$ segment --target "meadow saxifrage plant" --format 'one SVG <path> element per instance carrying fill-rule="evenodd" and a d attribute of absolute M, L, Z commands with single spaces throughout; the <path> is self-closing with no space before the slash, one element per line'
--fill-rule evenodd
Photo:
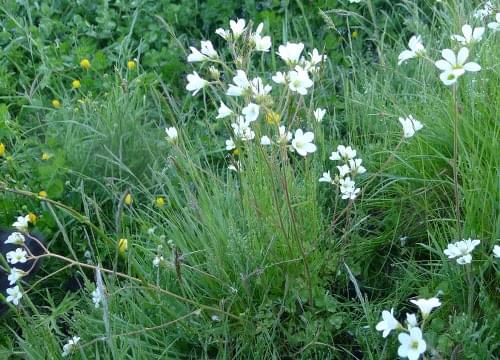
<path fill-rule="evenodd" d="M 449 259 L 456 259 L 456 262 L 461 265 L 470 264 L 472 260 L 472 256 L 471 254 L 476 246 L 480 244 L 480 240 L 474 239 L 470 239 L 459 241 L 454 243 L 448 244 L 448 248 L 444 250 L 444 254 L 448 256 Z"/>
<path fill-rule="evenodd" d="M 200 75 L 195 71 L 187 77 L 188 82 L 186 89 L 195 95 L 204 88 L 212 99 L 216 99 L 217 113 L 216 119 L 226 121 L 227 127 L 231 131 L 229 139 L 225 140 L 225 150 L 236 151 L 258 138 L 257 143 L 262 146 L 279 146 L 304 157 L 316 151 L 316 146 L 313 142 L 315 134 L 299 126 L 292 133 L 284 130 L 296 121 L 293 117 L 282 116 L 289 113 L 289 107 L 292 102 L 305 108 L 302 100 L 297 96 L 307 96 L 314 83 L 314 78 L 326 57 L 314 48 L 305 58 L 303 54 L 305 47 L 303 43 L 288 42 L 278 47 L 277 55 L 284 61 L 286 69 L 274 73 L 266 72 L 249 76 L 257 71 L 258 66 L 252 67 L 254 61 L 251 56 L 255 53 L 267 54 L 272 46 L 271 37 L 263 34 L 264 26 L 261 22 L 255 30 L 243 19 L 231 20 L 229 29 L 218 28 L 215 32 L 226 41 L 228 50 L 217 51 L 209 40 L 201 41 L 201 48 L 190 47 L 191 52 L 186 60 L 191 63 L 209 64 L 208 69 L 202 67 L 199 72 L 206 71 L 207 76 Z M 323 109 L 318 109 L 309 115 L 319 123 L 327 112 Z M 270 79 L 280 87 L 275 89 L 263 79 Z M 259 134 L 256 133 L 255 127 L 259 127 Z"/>
<path fill-rule="evenodd" d="M 425 299 L 409 300 L 418 307 L 421 314 L 422 320 L 421 324 L 419 325 L 416 314 L 410 313 L 406 313 L 406 327 L 401 324 L 394 316 L 394 308 L 391 311 L 383 310 L 381 315 L 382 319 L 375 327 L 377 331 L 381 331 L 384 338 L 387 338 L 392 331 L 399 331 L 398 337 L 399 345 L 397 352 L 401 358 L 406 358 L 410 360 L 418 360 L 427 350 L 427 344 L 423 336 L 423 332 L 427 320 L 432 310 L 442 305 L 438 298 Z"/>

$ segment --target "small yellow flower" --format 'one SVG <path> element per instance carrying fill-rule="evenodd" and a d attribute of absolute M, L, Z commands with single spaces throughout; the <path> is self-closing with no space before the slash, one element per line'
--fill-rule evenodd
<path fill-rule="evenodd" d="M 0 143 L 0 157 L 3 157 L 5 154 L 5 145 L 2 143 Z"/>
<path fill-rule="evenodd" d="M 49 160 L 51 156 L 46 152 L 43 152 L 41 158 L 41 159 L 45 161 Z"/>
<path fill-rule="evenodd" d="M 276 113 L 278 112 L 271 111 L 267 113 L 265 117 L 266 122 L 271 125 L 278 125 L 280 121 L 280 114 Z"/>
<path fill-rule="evenodd" d="M 85 58 L 81 60 L 80 65 L 84 70 L 88 70 L 91 66 L 91 65 L 90 61 L 86 58 Z"/>
<path fill-rule="evenodd" d="M 137 65 L 135 60 L 129 60 L 127 63 L 127 68 L 132 71 L 133 70 L 135 70 Z"/>
<path fill-rule="evenodd" d="M 127 251 L 128 247 L 128 240 L 125 238 L 120 238 L 118 244 L 119 251 L 122 255 L 123 254 Z"/>
<path fill-rule="evenodd" d="M 162 207 L 165 205 L 165 199 L 162 197 L 157 197 L 155 201 L 156 205 L 157 206 L 161 208 Z"/>
<path fill-rule="evenodd" d="M 235 156 L 239 156 L 241 154 L 241 150 L 239 148 L 235 148 L 233 151 L 233 153 Z"/>
<path fill-rule="evenodd" d="M 125 196 L 124 201 L 126 205 L 131 205 L 133 201 L 132 195 L 129 193 Z"/>
<path fill-rule="evenodd" d="M 353 39 L 357 38 L 359 35 L 360 34 L 356 31 L 353 31 L 351 36 L 352 36 Z"/>
<path fill-rule="evenodd" d="M 79 80 L 76 79 L 72 81 L 72 88 L 75 89 L 79 89 L 81 86 L 81 84 Z"/>
<path fill-rule="evenodd" d="M 51 103 L 53 107 L 57 109 L 61 108 L 61 102 L 59 100 L 55 99 L 53 99 Z"/>
<path fill-rule="evenodd" d="M 38 196 L 42 198 L 46 198 L 47 196 L 47 192 L 43 190 L 39 192 L 38 195 Z"/>
<path fill-rule="evenodd" d="M 29 222 L 33 224 L 36 224 L 37 220 L 37 216 L 33 212 L 29 212 L 28 214 Z"/>

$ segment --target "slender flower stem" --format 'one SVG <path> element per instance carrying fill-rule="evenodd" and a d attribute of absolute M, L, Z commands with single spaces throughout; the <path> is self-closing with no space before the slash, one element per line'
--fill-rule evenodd
<path fill-rule="evenodd" d="M 309 305 L 313 305 L 313 299 L 312 284 L 311 275 L 307 259 L 307 255 L 305 250 L 304 245 L 296 227 L 297 219 L 293 210 L 291 203 L 286 174 L 286 168 L 283 169 L 282 183 L 285 195 L 286 202 L 290 213 L 291 219 L 292 228 L 294 232 L 303 260 L 306 279 L 308 287 L 308 301 Z"/>
<path fill-rule="evenodd" d="M 457 88 L 457 84 L 455 83 L 452 88 L 454 105 L 454 134 L 453 161 L 452 165 L 453 169 L 454 194 L 455 198 L 455 207 L 456 229 L 458 238 L 461 239 L 461 226 L 460 203 L 460 196 L 458 179 L 459 151 L 458 147 L 459 139 L 459 113 L 458 109 Z"/>
<path fill-rule="evenodd" d="M 468 288 L 468 312 L 469 316 L 472 316 L 473 311 L 474 295 L 474 287 L 475 287 L 473 274 L 472 269 L 472 264 L 468 263 L 465 267 L 466 274 L 467 278 Z"/>

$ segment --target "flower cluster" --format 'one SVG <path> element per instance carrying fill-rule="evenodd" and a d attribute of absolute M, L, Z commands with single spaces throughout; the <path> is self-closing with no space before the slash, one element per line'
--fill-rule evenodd
<path fill-rule="evenodd" d="M 19 245 L 16 249 L 6 253 L 5 258 L 10 265 L 22 264 L 28 262 L 29 255 L 25 249 L 25 233 L 27 232 L 30 221 L 30 215 L 19 216 L 12 225 L 17 231 L 10 234 L 4 243 L 6 244 Z M 20 280 L 27 274 L 24 271 L 15 267 L 11 267 L 8 277 L 9 285 L 13 287 L 5 289 L 7 294 L 6 301 L 16 305 L 18 305 L 23 295 L 21 290 L 17 283 Z"/>
<path fill-rule="evenodd" d="M 438 298 L 432 298 L 426 299 L 409 300 L 419 308 L 423 322 L 419 327 L 417 315 L 413 313 L 406 313 L 406 326 L 403 326 L 394 316 L 394 310 L 389 311 L 385 310 L 382 313 L 382 319 L 376 326 L 376 330 L 381 331 L 384 338 L 386 338 L 393 330 L 397 330 L 401 331 L 398 336 L 398 340 L 400 344 L 398 348 L 398 356 L 412 360 L 418 360 L 422 354 L 426 352 L 427 348 L 427 344 L 423 337 L 423 331 L 424 323 L 433 309 L 439 307 L 441 303 Z"/>
<path fill-rule="evenodd" d="M 469 47 L 481 41 L 486 29 L 485 27 L 478 27 L 474 28 L 468 24 L 464 24 L 461 29 L 463 34 L 457 34 L 451 35 L 451 39 L 457 42 L 462 46 L 456 54 L 452 49 L 446 48 L 441 51 L 442 60 L 433 61 L 427 57 L 427 52 L 422 42 L 421 36 L 415 35 L 411 37 L 408 44 L 408 48 L 401 52 L 398 57 L 398 66 L 410 59 L 419 57 L 432 61 L 437 68 L 441 71 L 440 79 L 444 84 L 448 86 L 457 82 L 458 78 L 468 72 L 477 72 L 481 70 L 481 66 L 475 62 L 467 62 L 470 52 Z M 481 20 L 491 15 L 493 11 L 492 3 L 487 3 L 484 8 L 477 11 L 473 16 Z M 500 31 L 500 12 L 496 16 L 496 22 L 490 22 L 488 26 L 492 31 Z"/>
<path fill-rule="evenodd" d="M 473 14 L 474 18 L 481 20 L 482 20 L 493 13 L 494 7 L 491 1 L 487 1 L 482 8 L 479 9 Z"/>
<path fill-rule="evenodd" d="M 338 186 L 343 200 L 344 199 L 354 200 L 360 192 L 360 188 L 356 187 L 355 181 L 356 176 L 366 172 L 366 168 L 362 164 L 362 159 L 356 158 L 357 152 L 349 146 L 339 145 L 337 151 L 333 151 L 329 159 L 333 161 L 342 161 L 343 165 L 335 166 L 338 170 L 338 174 L 332 179 L 330 171 L 324 172 L 322 176 L 319 180 L 321 182 L 327 182 L 332 184 Z"/>
<path fill-rule="evenodd" d="M 327 57 L 314 49 L 304 57 L 304 44 L 289 42 L 278 47 L 277 54 L 287 66 L 286 71 L 279 71 L 274 74 L 263 74 L 266 76 L 249 76 L 252 70 L 251 59 L 253 53 L 268 53 L 272 46 L 271 37 L 263 35 L 264 24 L 260 23 L 255 31 L 242 19 L 230 20 L 230 29 L 219 28 L 215 32 L 227 42 L 226 46 L 232 58 L 231 62 L 224 60 L 227 56 L 224 51 L 217 51 L 210 40 L 202 41 L 199 50 L 193 46 L 187 60 L 192 63 L 209 64 L 206 78 L 202 77 L 195 71 L 187 76 L 186 90 L 190 91 L 193 96 L 204 89 L 209 88 L 215 92 L 218 105 L 218 113 L 215 119 L 227 119 L 232 135 L 225 143 L 225 150 L 239 152 L 239 148 L 258 138 L 261 146 L 278 145 L 296 153 L 301 156 L 305 156 L 316 151 L 313 133 L 299 128 L 291 132 L 286 129 L 287 124 L 280 124 L 282 117 L 294 96 L 303 96 L 309 93 L 314 84 L 314 77 Z M 312 115 L 317 122 L 321 122 L 327 110 L 317 108 Z M 265 82 L 264 78 L 270 78 L 278 86 L 276 91 L 271 84 Z M 261 118 L 272 127 L 267 129 L 258 122 Z M 230 83 L 225 83 L 220 79 L 227 79 Z M 271 134 L 261 134 L 269 130 Z M 234 64 L 236 68 L 232 68 L 229 64 Z"/>
<path fill-rule="evenodd" d="M 448 244 L 448 248 L 444 250 L 444 254 L 450 259 L 456 259 L 457 263 L 461 265 L 470 264 L 472 260 L 472 256 L 471 254 L 475 247 L 480 244 L 480 240 L 474 239 L 468 238 L 470 239 L 459 241 L 454 243 Z"/>

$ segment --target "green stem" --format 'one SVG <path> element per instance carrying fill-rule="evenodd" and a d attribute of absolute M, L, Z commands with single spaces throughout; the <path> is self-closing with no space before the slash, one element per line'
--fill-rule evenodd
<path fill-rule="evenodd" d="M 461 239 L 461 225 L 460 202 L 460 196 L 458 179 L 459 151 L 459 115 L 458 106 L 457 91 L 457 87 L 456 82 L 453 86 L 454 118 L 454 130 L 453 137 L 454 141 L 453 150 L 453 164 L 452 162 L 453 174 L 454 191 L 455 201 L 455 207 L 456 229 L 458 238 Z"/>

